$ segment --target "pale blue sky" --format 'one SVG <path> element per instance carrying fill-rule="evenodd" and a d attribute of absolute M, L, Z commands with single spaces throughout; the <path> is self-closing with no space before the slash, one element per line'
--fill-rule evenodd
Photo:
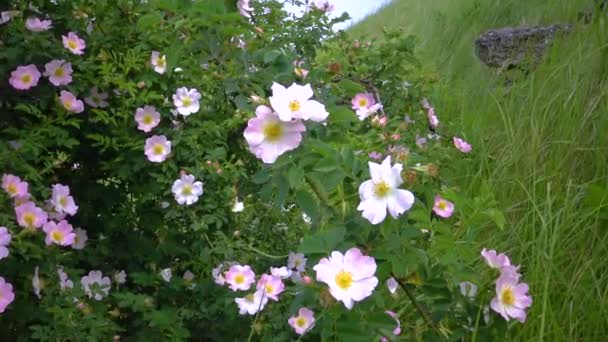
<path fill-rule="evenodd" d="M 346 27 L 358 21 L 379 8 L 384 4 L 390 2 L 390 0 L 328 0 L 337 8 L 332 12 L 329 13 L 330 17 L 335 17 L 340 15 L 344 12 L 348 12 L 352 19 L 348 22 L 336 27 L 337 29 Z M 287 9 L 297 14 L 298 9 L 291 5 L 286 5 Z"/>

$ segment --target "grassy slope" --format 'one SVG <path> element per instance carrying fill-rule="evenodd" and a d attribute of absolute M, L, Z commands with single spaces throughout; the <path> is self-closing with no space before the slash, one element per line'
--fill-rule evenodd
<path fill-rule="evenodd" d="M 485 231 L 478 236 L 479 247 L 489 246 L 508 251 L 514 261 L 523 265 L 524 277 L 530 284 L 534 302 L 527 323 L 510 330 L 509 339 L 531 341 L 601 341 L 608 337 L 608 231 L 606 222 L 598 221 L 598 208 L 585 208 L 580 204 L 589 183 L 608 184 L 608 15 L 589 26 L 577 26 L 576 32 L 557 44 L 544 64 L 526 79 L 521 79 L 509 90 L 503 88 L 504 81 L 480 63 L 474 55 L 473 41 L 479 33 L 489 29 L 505 26 L 548 24 L 556 22 L 576 22 L 577 12 L 592 7 L 592 0 L 397 0 L 351 30 L 356 35 L 377 35 L 383 26 L 402 27 L 419 38 L 422 60 L 436 71 L 439 81 L 434 94 L 429 94 L 441 120 L 454 122 L 474 147 L 472 158 L 454 177 L 463 177 L 469 196 L 478 196 L 483 185 L 491 190 L 508 215 L 509 223 L 506 231 Z"/>

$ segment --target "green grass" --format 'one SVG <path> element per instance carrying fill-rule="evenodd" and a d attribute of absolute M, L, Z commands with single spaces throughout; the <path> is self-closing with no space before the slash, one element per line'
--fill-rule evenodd
<path fill-rule="evenodd" d="M 590 25 L 577 24 L 575 32 L 556 43 L 542 65 L 530 75 L 499 75 L 481 64 L 474 55 L 473 43 L 476 36 L 489 29 L 507 26 L 551 24 L 557 22 L 577 22 L 577 12 L 593 8 L 593 1 L 573 0 L 397 0 L 350 30 L 357 36 L 378 36 L 385 25 L 394 28 L 400 27 L 419 38 L 419 54 L 427 72 L 435 73 L 438 80 L 430 97 L 442 122 L 450 122 L 475 148 L 470 160 L 451 177 L 458 179 L 468 197 L 480 196 L 481 189 L 490 189 L 507 215 L 508 225 L 504 231 L 490 230 L 480 233 L 477 247 L 485 246 L 507 251 L 515 262 L 521 264 L 525 279 L 530 285 L 534 303 L 527 322 L 510 329 L 508 339 L 527 341 L 600 341 L 608 338 L 608 222 L 599 220 L 599 212 L 606 207 L 584 205 L 588 185 L 597 183 L 608 189 L 608 13 Z M 517 78 L 512 87 L 504 87 L 506 77 Z"/>

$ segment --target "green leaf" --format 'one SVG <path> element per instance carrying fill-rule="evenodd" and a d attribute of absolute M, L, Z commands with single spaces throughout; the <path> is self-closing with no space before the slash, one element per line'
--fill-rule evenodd
<path fill-rule="evenodd" d="M 305 254 L 327 254 L 336 248 L 340 242 L 342 242 L 346 233 L 346 229 L 343 227 L 336 227 L 329 230 L 320 231 L 310 236 L 304 238 L 298 249 L 301 252 Z"/>
<path fill-rule="evenodd" d="M 366 91 L 365 87 L 362 85 L 358 83 L 348 79 L 344 79 L 337 83 L 336 86 L 342 93 L 344 95 L 348 97 L 354 97 L 357 93 L 361 93 Z"/>
<path fill-rule="evenodd" d="M 329 108 L 329 114 L 330 112 L 329 119 L 330 123 L 349 123 L 357 121 L 357 117 L 355 113 L 351 108 L 344 106 L 335 106 Z"/>
<path fill-rule="evenodd" d="M 265 53 L 263 59 L 264 63 L 269 64 L 275 61 L 278 57 L 282 55 L 281 51 L 275 50 L 270 50 Z"/>
<path fill-rule="evenodd" d="M 299 207 L 309 216 L 314 220 L 318 219 L 319 211 L 319 205 L 316 200 L 310 192 L 303 190 L 301 190 L 296 193 L 296 202 Z"/>

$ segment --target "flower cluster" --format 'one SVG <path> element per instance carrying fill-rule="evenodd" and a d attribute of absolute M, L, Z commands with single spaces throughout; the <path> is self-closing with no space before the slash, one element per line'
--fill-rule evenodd
<path fill-rule="evenodd" d="M 513 318 L 523 323 L 526 319 L 526 309 L 532 305 L 532 298 L 528 294 L 528 284 L 520 282 L 519 266 L 511 265 L 510 260 L 504 253 L 498 253 L 494 250 L 487 250 L 484 248 L 481 253 L 485 261 L 491 268 L 499 270 L 500 274 L 496 281 L 496 295 L 490 303 L 490 307 L 508 321 Z"/>
<path fill-rule="evenodd" d="M 261 105 L 256 108 L 256 117 L 249 120 L 248 125 L 244 132 L 244 136 L 249 146 L 250 151 L 265 163 L 274 163 L 279 156 L 298 147 L 302 140 L 302 133 L 306 131 L 306 126 L 302 123 L 309 120 L 317 122 L 322 122 L 326 120 L 329 114 L 321 103 L 311 99 L 313 92 L 310 84 L 303 86 L 294 83 L 288 89 L 275 82 L 272 87 L 273 95 L 268 98 L 272 107 Z"/>

